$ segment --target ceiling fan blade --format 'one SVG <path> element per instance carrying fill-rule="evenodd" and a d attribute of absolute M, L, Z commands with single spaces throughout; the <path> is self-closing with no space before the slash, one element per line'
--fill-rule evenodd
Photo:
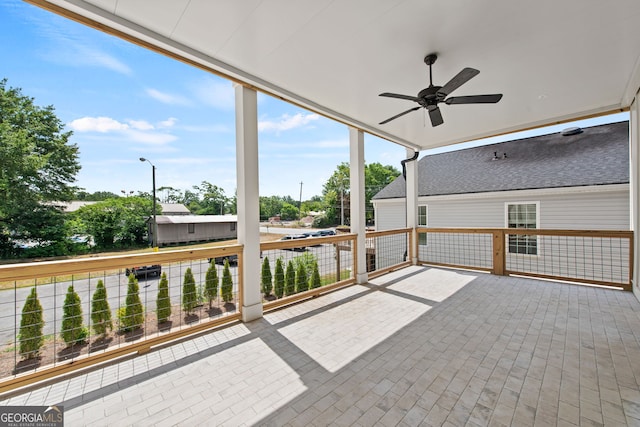
<path fill-rule="evenodd" d="M 435 108 L 431 109 L 429 109 L 429 116 L 433 127 L 443 124 L 443 118 L 440 111 L 439 107 L 436 106 Z"/>
<path fill-rule="evenodd" d="M 467 96 L 451 97 L 446 99 L 445 103 L 449 105 L 456 104 L 469 104 L 492 103 L 496 103 L 500 101 L 502 97 L 502 94 L 492 94 L 488 95 L 479 95 Z"/>
<path fill-rule="evenodd" d="M 471 68 L 465 68 L 460 72 L 447 83 L 439 90 L 438 89 L 437 94 L 443 98 L 448 95 L 475 76 L 479 74 L 479 70 Z"/>
<path fill-rule="evenodd" d="M 380 96 L 387 97 L 396 98 L 414 101 L 416 102 L 420 101 L 418 100 L 420 99 L 414 96 L 405 95 L 385 92 L 378 95 Z"/>
<path fill-rule="evenodd" d="M 413 111 L 415 111 L 421 108 L 422 107 L 418 106 L 405 111 L 394 116 L 379 123 L 380 125 L 385 124 L 395 119 L 400 117 Z"/>

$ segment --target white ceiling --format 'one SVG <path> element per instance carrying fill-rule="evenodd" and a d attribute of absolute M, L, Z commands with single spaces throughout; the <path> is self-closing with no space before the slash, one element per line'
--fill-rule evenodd
<path fill-rule="evenodd" d="M 54 10 L 94 26 L 104 26 L 150 44 L 305 107 L 409 147 L 424 149 L 626 108 L 640 86 L 640 0 L 493 0 L 489 2 L 470 0 L 302 0 L 28 0 Z M 480 70 L 480 74 L 454 92 L 455 96 L 491 93 L 505 94 L 499 104 L 477 105 L 440 105 L 445 123 L 433 129 L 423 108 L 381 126 L 378 122 L 417 105 L 410 101 L 378 97 L 382 91 L 413 95 L 428 86 L 429 74 L 423 58 L 432 51 L 439 55 L 434 67 L 434 84 L 441 86 L 466 66 Z"/>

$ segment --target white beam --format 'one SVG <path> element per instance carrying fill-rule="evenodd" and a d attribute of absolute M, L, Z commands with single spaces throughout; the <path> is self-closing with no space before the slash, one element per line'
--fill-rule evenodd
<path fill-rule="evenodd" d="M 365 207 L 364 142 L 364 133 L 360 130 L 351 127 L 349 128 L 350 150 L 350 223 L 351 232 L 357 233 L 356 246 L 357 259 L 354 259 L 357 271 L 356 279 L 357 283 L 366 283 L 368 280 L 368 275 L 366 269 L 366 228 Z"/>
<path fill-rule="evenodd" d="M 240 85 L 235 85 L 236 132 L 236 165 L 237 183 L 238 243 L 244 245 L 242 263 L 242 269 L 244 288 L 242 294 L 242 320 L 246 322 L 262 317 L 263 311 L 259 272 L 260 258 L 259 198 L 257 95 L 256 91 Z"/>

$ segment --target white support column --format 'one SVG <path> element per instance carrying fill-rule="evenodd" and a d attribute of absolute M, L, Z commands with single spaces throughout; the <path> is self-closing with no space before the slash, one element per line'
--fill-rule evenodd
<path fill-rule="evenodd" d="M 366 228 L 365 207 L 364 142 L 364 133 L 360 130 L 349 127 L 350 151 L 350 222 L 351 232 L 357 233 L 356 248 L 358 258 L 353 260 L 357 270 L 356 283 L 366 283 L 368 280 L 368 275 L 366 269 Z"/>
<path fill-rule="evenodd" d="M 634 232 L 633 246 L 634 244 L 633 276 L 632 281 L 634 294 L 640 301 L 640 280 L 638 280 L 640 273 L 640 182 L 639 184 L 640 175 L 640 92 L 638 92 L 630 108 L 630 202 L 631 228 Z"/>
<path fill-rule="evenodd" d="M 417 216 L 418 208 L 418 166 L 417 168 L 418 161 L 418 160 L 405 162 L 406 178 L 406 223 L 408 228 L 413 228 L 412 237 L 413 247 L 408 249 L 407 258 L 414 265 L 416 265 L 418 260 L 418 237 L 415 229 L 418 225 L 418 220 Z M 415 155 L 415 151 L 411 149 L 406 149 L 407 159 L 411 158 Z"/>
<path fill-rule="evenodd" d="M 235 85 L 236 127 L 236 167 L 237 181 L 238 243 L 245 245 L 241 264 L 244 287 L 242 294 L 242 321 L 247 322 L 262 317 L 263 311 L 259 272 L 260 258 L 259 198 L 258 143 L 257 94 L 255 90 L 247 88 L 241 85 Z"/>

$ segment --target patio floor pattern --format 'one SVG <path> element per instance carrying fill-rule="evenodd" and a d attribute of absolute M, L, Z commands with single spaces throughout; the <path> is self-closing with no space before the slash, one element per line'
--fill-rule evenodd
<path fill-rule="evenodd" d="M 428 267 L 410 267 L 316 298 L 265 314 L 261 320 L 231 325 L 136 357 L 2 397 L 2 405 L 64 405 L 65 425 L 225 425 L 308 426 L 313 425 L 400 426 L 640 426 L 640 304 L 630 292 Z"/>

